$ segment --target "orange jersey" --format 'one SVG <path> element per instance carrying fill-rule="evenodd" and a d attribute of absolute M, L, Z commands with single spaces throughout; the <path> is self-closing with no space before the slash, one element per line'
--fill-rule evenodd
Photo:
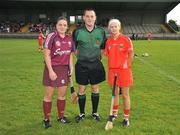
<path fill-rule="evenodd" d="M 44 42 L 44 36 L 41 32 L 40 34 L 39 32 L 38 39 L 39 46 L 42 46 Z"/>
<path fill-rule="evenodd" d="M 115 38 L 112 36 L 107 40 L 105 48 L 104 53 L 108 58 L 108 68 L 113 68 L 126 69 L 130 67 L 130 62 L 128 60 L 128 55 L 129 51 L 133 51 L 133 46 L 131 40 L 126 36 L 122 34 L 120 34 L 117 39 L 113 39 Z"/>
<path fill-rule="evenodd" d="M 38 40 L 44 40 L 44 37 L 42 33 L 39 33 L 38 38 Z"/>

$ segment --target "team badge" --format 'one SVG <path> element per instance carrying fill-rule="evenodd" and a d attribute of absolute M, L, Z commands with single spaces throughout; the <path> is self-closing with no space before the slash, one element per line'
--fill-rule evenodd
<path fill-rule="evenodd" d="M 120 44 L 120 48 L 123 48 L 124 47 L 123 44 Z"/>
<path fill-rule="evenodd" d="M 60 41 L 56 41 L 56 45 L 59 46 L 61 45 Z"/>
<path fill-rule="evenodd" d="M 108 50 L 112 49 L 111 48 L 111 46 L 108 46 Z"/>
<path fill-rule="evenodd" d="M 65 80 L 63 78 L 61 81 L 62 84 L 65 84 Z"/>
<path fill-rule="evenodd" d="M 96 40 L 96 45 L 100 44 L 99 43 L 99 40 Z"/>

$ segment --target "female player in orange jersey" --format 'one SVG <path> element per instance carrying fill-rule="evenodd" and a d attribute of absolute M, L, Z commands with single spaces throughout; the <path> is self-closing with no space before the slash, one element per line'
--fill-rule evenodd
<path fill-rule="evenodd" d="M 122 123 L 123 126 L 129 126 L 129 120 L 130 102 L 129 88 L 133 83 L 133 78 L 131 70 L 131 65 L 133 58 L 134 53 L 133 50 L 133 46 L 131 41 L 130 38 L 124 35 L 120 32 L 121 28 L 121 24 L 119 20 L 117 19 L 111 19 L 109 22 L 108 29 L 110 30 L 111 34 L 111 35 L 108 40 L 107 40 L 104 54 L 108 57 L 108 82 L 110 86 L 113 86 L 114 78 L 115 74 L 117 77 L 116 86 L 115 99 L 113 107 L 113 112 L 114 120 L 117 116 L 118 109 L 119 103 L 119 90 L 121 89 L 123 99 L 124 111 L 124 119 Z"/>
<path fill-rule="evenodd" d="M 44 40 L 46 37 L 40 29 L 38 36 L 38 50 L 39 52 L 43 50 L 43 46 Z"/>

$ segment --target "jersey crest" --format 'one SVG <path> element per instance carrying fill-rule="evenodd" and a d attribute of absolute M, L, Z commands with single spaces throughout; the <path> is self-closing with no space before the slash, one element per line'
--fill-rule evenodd
<path fill-rule="evenodd" d="M 56 41 L 56 43 L 54 43 L 58 46 L 62 46 L 61 45 L 60 41 Z"/>
<path fill-rule="evenodd" d="M 124 47 L 122 43 L 119 45 L 120 49 L 122 49 Z"/>
<path fill-rule="evenodd" d="M 96 43 L 97 46 L 99 44 L 99 40 L 97 38 Z"/>

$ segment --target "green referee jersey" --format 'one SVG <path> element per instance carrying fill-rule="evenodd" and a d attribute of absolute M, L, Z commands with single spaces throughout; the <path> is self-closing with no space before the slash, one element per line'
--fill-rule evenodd
<path fill-rule="evenodd" d="M 77 51 L 77 59 L 81 61 L 93 62 L 94 61 L 99 60 L 101 56 L 100 51 L 100 50 L 105 48 L 105 44 L 106 38 L 105 32 L 103 28 L 95 26 L 93 30 L 90 32 L 87 30 L 85 26 L 84 26 L 75 30 L 73 34 L 73 37 Z"/>

